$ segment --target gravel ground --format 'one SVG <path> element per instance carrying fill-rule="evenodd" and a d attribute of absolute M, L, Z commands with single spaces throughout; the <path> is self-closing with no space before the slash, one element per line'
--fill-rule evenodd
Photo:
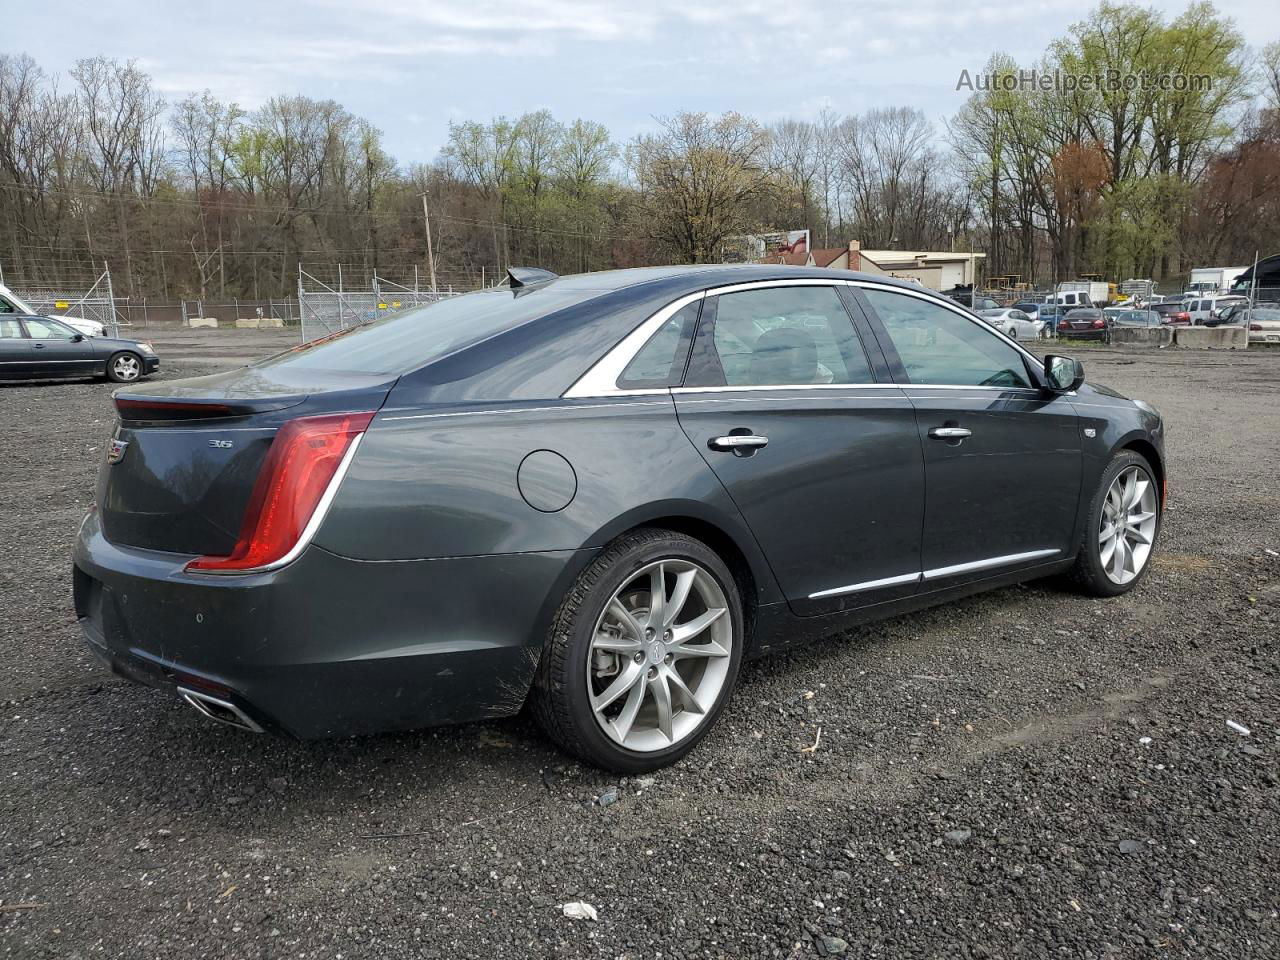
<path fill-rule="evenodd" d="M 106 384 L 0 387 L 5 436 L 0 477 L 0 631 L 6 660 L 0 678 L 0 956 L 43 957 L 862 957 L 1280 957 L 1280 666 L 1280 491 L 1280 355 L 1081 350 L 1093 379 L 1155 403 L 1169 423 L 1171 502 L 1153 570 L 1137 593 L 1108 602 L 1079 598 L 1046 583 L 1016 587 L 851 632 L 792 655 L 750 663 L 717 730 L 688 760 L 651 778 L 622 780 L 564 760 L 522 719 L 394 736 L 304 744 L 248 736 L 201 722 L 170 697 L 111 678 L 81 646 L 70 605 L 67 557 L 112 421 Z M 166 364 L 165 377 L 207 372 L 242 350 L 231 346 Z M 595 907 L 599 921 L 567 919 L 559 905 L 582 899 Z"/>

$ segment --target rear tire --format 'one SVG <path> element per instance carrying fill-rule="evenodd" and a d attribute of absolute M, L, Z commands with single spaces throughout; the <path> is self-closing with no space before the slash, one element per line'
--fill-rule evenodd
<path fill-rule="evenodd" d="M 142 358 L 137 354 L 130 351 L 120 351 L 109 358 L 106 365 L 106 375 L 111 381 L 121 383 L 130 383 L 139 379 L 143 376 L 145 368 Z"/>
<path fill-rule="evenodd" d="M 1151 465 L 1144 457 L 1130 450 L 1122 450 L 1115 455 L 1102 475 L 1092 500 L 1078 549 L 1076 564 L 1067 576 L 1079 590 L 1091 596 L 1114 597 L 1131 591 L 1144 577 L 1149 567 L 1162 518 L 1161 492 Z"/>
<path fill-rule="evenodd" d="M 554 616 L 531 695 L 532 713 L 548 736 L 565 751 L 595 765 L 624 774 L 645 773 L 674 763 L 692 750 L 709 732 L 733 692 L 742 656 L 744 638 L 742 604 L 734 578 L 720 557 L 699 540 L 664 529 L 640 529 L 617 538 L 579 575 Z M 663 584 L 661 604 L 654 610 L 655 583 Z"/>

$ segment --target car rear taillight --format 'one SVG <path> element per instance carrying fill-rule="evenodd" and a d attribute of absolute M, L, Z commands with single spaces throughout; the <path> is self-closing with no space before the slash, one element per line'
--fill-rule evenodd
<path fill-rule="evenodd" d="M 1097 319 L 1093 321 L 1092 326 L 1095 328 L 1102 328 L 1106 325 L 1103 319 Z"/>
<path fill-rule="evenodd" d="M 1249 330 L 1252 332 L 1261 332 L 1263 328 L 1260 324 L 1256 323 L 1251 323 L 1249 326 Z"/>
<path fill-rule="evenodd" d="M 229 556 L 201 556 L 187 563 L 185 570 L 200 573 L 250 573 L 278 567 L 292 560 L 309 539 L 322 517 L 359 442 L 375 413 L 365 412 L 297 418 L 288 422 L 277 432 L 259 473 L 243 519 L 238 541 Z"/>
<path fill-rule="evenodd" d="M 1172 315 L 1173 319 L 1185 321 L 1190 322 L 1190 314 L 1187 312 L 1179 312 Z"/>

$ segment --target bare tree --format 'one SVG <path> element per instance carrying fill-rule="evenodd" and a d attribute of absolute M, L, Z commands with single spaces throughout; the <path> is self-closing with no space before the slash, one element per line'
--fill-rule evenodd
<path fill-rule="evenodd" d="M 798 202 L 800 226 L 811 228 L 814 220 L 814 187 L 819 173 L 818 132 L 814 124 L 803 120 L 785 119 L 770 126 L 767 131 L 769 138 L 769 163 L 789 195 L 790 202 Z"/>
<path fill-rule="evenodd" d="M 733 112 L 714 118 L 701 113 L 685 113 L 659 120 L 662 132 L 637 138 L 628 149 L 628 161 L 639 189 L 648 230 L 679 259 L 690 264 L 714 261 L 724 240 L 753 226 L 749 219 L 749 206 L 772 188 L 767 162 L 768 137 L 758 123 Z"/>

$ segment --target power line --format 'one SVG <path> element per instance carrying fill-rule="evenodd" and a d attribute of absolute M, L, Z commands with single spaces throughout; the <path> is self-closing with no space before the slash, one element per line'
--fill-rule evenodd
<path fill-rule="evenodd" d="M 282 213 L 298 215 L 336 217 L 357 215 L 379 220 L 401 222 L 414 219 L 412 214 L 383 211 L 355 210 L 312 207 L 285 206 L 262 203 L 245 203 L 220 201 L 210 202 L 195 198 L 142 196 L 135 194 L 115 194 L 105 191 L 44 188 L 15 183 L 4 183 L 0 188 L 24 192 L 34 196 L 79 199 L 92 198 L 104 201 L 183 206 L 254 213 Z M 438 213 L 438 219 L 450 222 L 492 229 L 589 239 L 646 241 L 651 238 L 637 236 L 575 231 L 510 223 L 505 221 L 462 217 Z"/>

